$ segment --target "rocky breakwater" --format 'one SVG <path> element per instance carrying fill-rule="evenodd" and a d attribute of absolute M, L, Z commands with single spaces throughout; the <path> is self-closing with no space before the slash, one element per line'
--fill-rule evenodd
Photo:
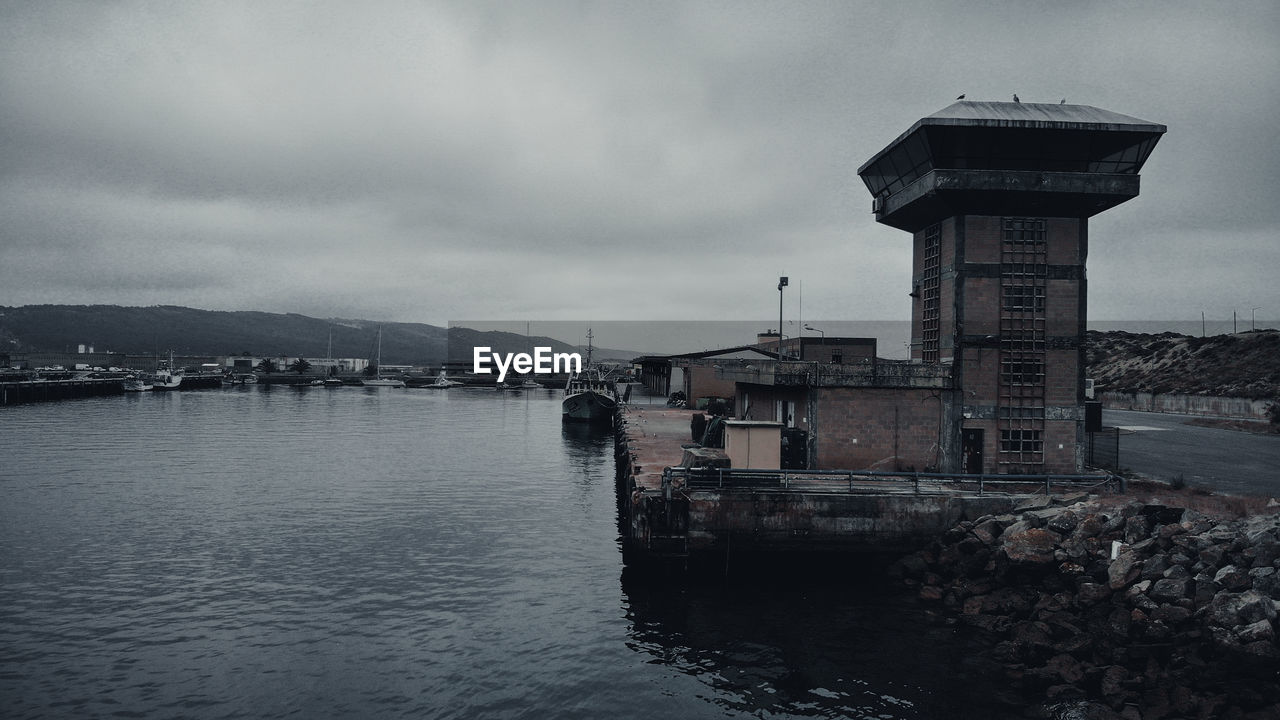
<path fill-rule="evenodd" d="M 1009 704 L 1036 708 L 1040 716 L 1152 719 L 1172 718 L 1280 718 L 1280 646 L 1277 642 L 1277 607 L 1280 596 L 1280 513 L 1226 521 L 1193 510 L 1139 502 L 1107 506 L 1086 498 L 1068 505 L 1028 505 L 1013 513 L 962 522 L 926 548 L 897 562 L 893 571 L 918 590 L 935 620 L 975 628 L 980 649 L 972 661 L 984 672 L 1004 675 Z"/>

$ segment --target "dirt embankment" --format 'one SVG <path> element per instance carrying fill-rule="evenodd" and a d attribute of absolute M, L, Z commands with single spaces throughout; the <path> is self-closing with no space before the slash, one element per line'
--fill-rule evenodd
<path fill-rule="evenodd" d="M 1107 332 L 1089 331 L 1086 342 L 1086 376 L 1095 379 L 1095 391 L 1140 392 L 1159 394 L 1180 394 L 1259 399 L 1280 399 L 1280 330 L 1260 330 L 1201 338 L 1168 333 L 1153 335 L 1117 331 Z"/>

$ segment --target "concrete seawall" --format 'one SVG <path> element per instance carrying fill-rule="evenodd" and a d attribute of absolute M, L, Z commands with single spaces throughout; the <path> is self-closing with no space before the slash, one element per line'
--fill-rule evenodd
<path fill-rule="evenodd" d="M 1269 404 L 1280 400 L 1256 400 L 1245 398 L 1171 394 L 1104 392 L 1099 395 L 1103 407 L 1110 409 L 1225 417 L 1261 420 L 1267 419 L 1266 412 Z"/>
<path fill-rule="evenodd" d="M 680 469 L 684 444 L 689 443 L 692 410 L 630 407 L 622 415 L 616 430 L 617 489 L 624 558 L 630 567 L 706 564 L 725 566 L 764 557 L 812 558 L 824 555 L 902 553 L 918 549 L 958 523 L 1010 512 L 1034 494 L 1044 498 L 1050 479 L 1058 490 L 1085 496 L 1079 490 L 1108 482 L 1108 476 L 1006 479 L 995 476 L 926 477 L 921 474 L 881 474 L 862 471 L 815 472 L 770 470 L 702 471 Z"/>
<path fill-rule="evenodd" d="M 117 379 L 85 379 L 0 382 L 0 405 L 54 401 L 58 400 L 124 394 L 122 380 Z"/>

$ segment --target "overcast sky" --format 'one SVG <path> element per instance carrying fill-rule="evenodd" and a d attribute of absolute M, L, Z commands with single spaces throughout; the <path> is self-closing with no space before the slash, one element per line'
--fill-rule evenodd
<path fill-rule="evenodd" d="M 1087 3 L 551 2 L 0 3 L 0 304 L 164 304 L 443 324 L 456 319 L 776 319 L 778 275 L 789 275 L 788 317 L 802 293 L 804 320 L 908 320 L 909 235 L 876 223 L 856 168 L 918 119 L 950 104 L 957 97 L 1092 105 L 1169 126 L 1142 173 L 1141 196 L 1091 220 L 1090 318 L 1193 319 L 1280 313 L 1280 3 Z"/>

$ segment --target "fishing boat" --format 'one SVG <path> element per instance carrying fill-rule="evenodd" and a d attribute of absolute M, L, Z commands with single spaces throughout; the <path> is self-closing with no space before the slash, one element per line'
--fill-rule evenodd
<path fill-rule="evenodd" d="M 366 386 L 381 387 L 394 387 L 403 388 L 407 386 L 403 380 L 391 378 L 385 378 L 381 376 L 381 341 L 382 333 L 381 328 L 379 325 L 377 336 L 377 349 L 375 371 L 375 377 L 363 380 L 362 384 Z"/>
<path fill-rule="evenodd" d="M 582 371 L 571 375 L 566 385 L 562 402 L 562 421 L 570 422 L 613 423 L 618 407 L 618 398 L 615 384 L 604 371 L 592 362 L 592 334 L 590 328 L 587 335 L 588 343 L 586 364 Z"/>
<path fill-rule="evenodd" d="M 148 380 L 155 391 L 169 391 L 179 389 L 183 381 L 184 371 L 174 367 L 173 354 L 171 350 L 168 361 L 159 360 L 155 371 Z"/>

